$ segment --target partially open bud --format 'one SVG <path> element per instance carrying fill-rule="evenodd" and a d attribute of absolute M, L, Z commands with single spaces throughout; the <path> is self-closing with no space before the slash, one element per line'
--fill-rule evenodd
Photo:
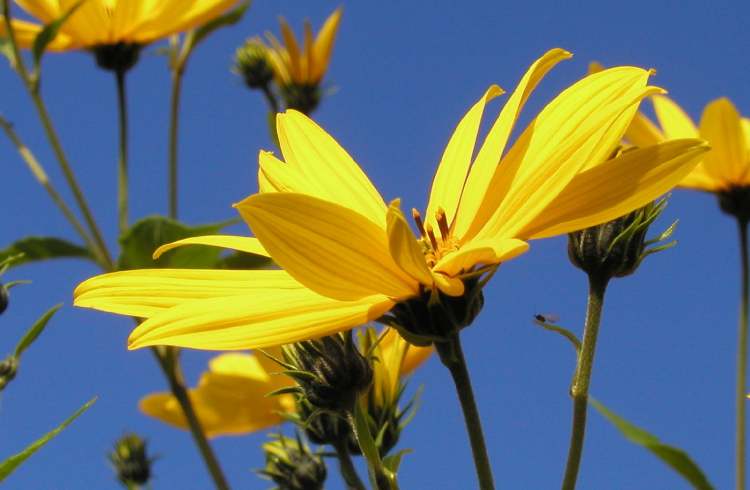
<path fill-rule="evenodd" d="M 733 216 L 742 221 L 746 222 L 750 222 L 750 187 L 733 187 L 717 193 L 721 210 L 728 214 Z"/>
<path fill-rule="evenodd" d="M 147 483 L 151 477 L 151 466 L 154 459 L 147 456 L 146 442 L 135 433 L 128 433 L 115 442 L 113 451 L 107 455 L 116 472 L 118 480 L 125 486 L 129 488 L 133 485 L 143 485 Z"/>
<path fill-rule="evenodd" d="M 287 363 L 295 369 L 284 372 L 297 381 L 299 388 L 298 392 L 315 408 L 342 413 L 351 411 L 358 396 L 368 388 L 372 380 L 372 368 L 368 360 L 359 351 L 353 341 L 350 331 L 315 340 L 302 342 L 284 347 L 284 356 Z"/>
<path fill-rule="evenodd" d="M 9 302 L 9 296 L 7 288 L 2 284 L 0 282 L 0 314 L 1 314 L 7 309 Z"/>
<path fill-rule="evenodd" d="M 268 57 L 268 48 L 257 38 L 251 38 L 236 50 L 233 71 L 242 76 L 247 86 L 252 89 L 256 89 L 267 87 L 274 77 L 274 72 Z"/>
<path fill-rule="evenodd" d="M 15 356 L 11 355 L 1 362 L 0 363 L 0 391 L 2 391 L 7 385 L 10 382 L 14 379 L 17 373 L 18 365 L 18 360 Z"/>
<path fill-rule="evenodd" d="M 652 240 L 644 239 L 649 227 L 662 212 L 666 204 L 666 199 L 649 204 L 620 218 L 592 227 L 569 234 L 568 253 L 571 263 L 591 276 L 595 276 L 603 280 L 630 275 L 635 271 L 646 256 L 672 246 L 677 242 L 669 242 L 649 249 L 648 246 L 667 240 L 673 232 L 676 222 L 658 237 Z"/>
<path fill-rule="evenodd" d="M 320 455 L 312 452 L 308 446 L 302 441 L 299 435 L 294 439 L 285 437 L 281 435 L 275 435 L 273 440 L 264 444 L 263 448 L 266 458 L 266 467 L 258 472 L 277 484 L 279 490 L 318 490 L 323 489 L 325 480 L 327 476 L 327 471 L 324 461 Z"/>
<path fill-rule="evenodd" d="M 138 61 L 142 45 L 134 43 L 129 43 L 121 42 L 116 44 L 106 45 L 100 45 L 93 48 L 93 52 L 98 66 L 103 69 L 116 72 L 126 72 L 134 66 Z"/>

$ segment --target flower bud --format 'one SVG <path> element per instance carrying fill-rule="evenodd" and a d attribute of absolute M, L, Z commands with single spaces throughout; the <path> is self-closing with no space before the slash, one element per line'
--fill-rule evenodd
<path fill-rule="evenodd" d="M 97 64 L 100 68 L 110 71 L 120 72 L 124 73 L 130 69 L 137 63 L 142 45 L 135 43 L 131 43 L 119 42 L 119 43 L 107 45 L 100 45 L 93 48 L 93 52 L 95 56 Z"/>
<path fill-rule="evenodd" d="M 312 452 L 306 444 L 300 439 L 299 435 L 294 439 L 285 437 L 281 435 L 275 435 L 273 440 L 263 445 L 263 449 L 266 457 L 266 464 L 264 469 L 258 472 L 277 484 L 279 490 L 319 490 L 323 488 L 327 473 L 326 465 L 320 455 Z"/>
<path fill-rule="evenodd" d="M 9 296 L 7 288 L 2 284 L 0 282 L 0 314 L 1 314 L 7 309 L 9 302 Z"/>
<path fill-rule="evenodd" d="M 8 383 L 14 379 L 17 373 L 18 365 L 18 359 L 14 356 L 11 355 L 1 362 L 0 363 L 0 392 L 6 387 Z"/>
<path fill-rule="evenodd" d="M 314 408 L 334 411 L 339 413 L 351 411 L 358 396 L 369 387 L 373 376 L 371 364 L 359 351 L 353 342 L 351 331 L 325 337 L 316 340 L 301 342 L 284 348 L 285 360 L 295 369 L 285 372 L 297 381 L 300 393 Z"/>
<path fill-rule="evenodd" d="M 274 72 L 268 57 L 268 48 L 257 38 L 250 38 L 243 45 L 236 50 L 235 55 L 234 71 L 243 77 L 247 86 L 252 89 L 256 89 L 266 87 L 274 79 Z"/>
<path fill-rule="evenodd" d="M 107 455 L 116 472 L 118 480 L 124 485 L 129 488 L 133 485 L 143 485 L 147 483 L 151 476 L 151 466 L 154 459 L 147 456 L 146 442 L 134 433 L 127 433 L 115 443 L 113 451 Z"/>
<path fill-rule="evenodd" d="M 726 213 L 733 216 L 742 221 L 746 222 L 750 221 L 750 187 L 733 187 L 717 193 L 721 210 Z"/>
<path fill-rule="evenodd" d="M 346 441 L 347 446 L 352 453 L 359 454 L 359 445 L 355 439 L 348 422 L 343 416 L 327 411 L 318 410 L 314 407 L 305 399 L 299 399 L 297 402 L 297 409 L 294 418 L 295 423 L 303 430 L 308 439 L 316 444 L 323 445 L 330 445 L 334 446 L 340 443 L 340 441 Z"/>

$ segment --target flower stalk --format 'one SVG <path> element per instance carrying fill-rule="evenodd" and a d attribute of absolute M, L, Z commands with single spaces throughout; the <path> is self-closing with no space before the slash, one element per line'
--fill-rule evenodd
<path fill-rule="evenodd" d="M 339 462 L 340 473 L 349 490 L 367 490 L 364 484 L 361 480 L 355 468 L 345 439 L 333 445 Z"/>
<path fill-rule="evenodd" d="M 118 219 L 120 236 L 126 232 L 128 227 L 129 201 L 128 164 L 128 122 L 127 105 L 126 82 L 125 80 L 126 70 L 118 68 L 115 72 L 117 90 L 118 110 L 119 140 L 118 175 Z"/>
<path fill-rule="evenodd" d="M 748 236 L 748 220 L 739 216 L 737 220 L 738 225 L 741 260 L 741 293 L 738 341 L 736 387 L 736 490 L 744 490 L 746 486 L 746 397 L 747 390 L 746 383 L 748 356 L 748 306 L 750 291 L 749 283 Z"/>

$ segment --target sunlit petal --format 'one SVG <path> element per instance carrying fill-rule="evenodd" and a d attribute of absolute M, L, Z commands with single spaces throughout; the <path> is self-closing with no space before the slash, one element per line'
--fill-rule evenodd
<path fill-rule="evenodd" d="M 256 238 L 227 235 L 212 235 L 208 236 L 191 237 L 166 244 L 161 246 L 155 250 L 152 257 L 156 260 L 164 253 L 172 249 L 188 245 L 204 245 L 225 248 L 262 256 L 266 257 L 270 257 L 268 253 Z"/>
<path fill-rule="evenodd" d="M 704 158 L 704 168 L 706 172 L 718 181 L 729 183 L 742 182 L 748 169 L 748 144 L 745 140 L 745 134 L 740 116 L 734 105 L 726 98 L 720 98 L 710 103 L 705 107 L 700 124 L 700 135 L 710 143 L 712 150 Z"/>
<path fill-rule="evenodd" d="M 434 269 L 450 276 L 454 276 L 462 272 L 470 270 L 478 265 L 493 265 L 515 258 L 528 250 L 529 246 L 526 242 L 516 239 L 476 239 L 464 245 L 456 252 L 450 253 L 439 261 Z"/>

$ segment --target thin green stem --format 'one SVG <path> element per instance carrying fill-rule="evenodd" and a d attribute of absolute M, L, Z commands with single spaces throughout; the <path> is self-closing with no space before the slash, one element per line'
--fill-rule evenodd
<path fill-rule="evenodd" d="M 119 139 L 118 180 L 118 219 L 120 236 L 124 234 L 128 227 L 129 190 L 128 175 L 128 124 L 127 105 L 126 86 L 125 81 L 126 71 L 117 69 L 115 74 L 117 89 L 118 111 Z"/>
<path fill-rule="evenodd" d="M 28 92 L 32 99 L 54 153 L 69 187 L 89 229 L 94 242 L 99 251 L 99 255 L 104 258 L 108 270 L 112 270 L 114 266 L 100 230 L 92 214 L 63 149 L 46 107 L 39 92 L 38 73 L 32 78 L 25 65 L 19 49 L 13 28 L 9 5 L 9 0 L 3 0 L 0 5 L 6 31 L 13 55 L 14 66 Z"/>
<path fill-rule="evenodd" d="M 169 216 L 175 220 L 178 215 L 178 141 L 179 113 L 182 82 L 182 76 L 184 72 L 183 66 L 179 65 L 174 68 L 172 72 L 172 77 L 170 109 L 169 150 L 168 162 L 169 170 Z"/>
<path fill-rule="evenodd" d="M 334 444 L 334 447 L 339 463 L 340 472 L 347 486 L 348 490 L 366 490 L 366 488 L 359 476 L 353 463 L 346 441 L 341 441 Z"/>
<path fill-rule="evenodd" d="M 355 404 L 353 411 L 347 411 L 345 415 L 350 425 L 353 434 L 361 450 L 362 454 L 366 459 L 368 464 L 368 471 L 370 478 L 370 482 L 375 490 L 398 490 L 398 484 L 396 479 L 396 475 L 388 471 L 384 466 L 372 435 L 369 431 L 369 425 L 367 422 L 367 413 L 360 399 Z"/>
<path fill-rule="evenodd" d="M 177 400 L 184 414 L 194 440 L 213 480 L 217 490 L 229 490 L 229 486 L 223 473 L 220 465 L 206 437 L 201 424 L 195 412 L 183 383 L 176 350 L 169 347 L 160 347 L 151 349 L 169 383 L 171 392 Z"/>
<path fill-rule="evenodd" d="M 480 488 L 482 490 L 491 490 L 495 488 L 493 476 L 482 428 L 479 412 L 474 395 L 466 361 L 462 349 L 458 332 L 446 342 L 441 342 L 434 344 L 442 362 L 451 373 L 461 405 L 470 442 Z"/>
<path fill-rule="evenodd" d="M 748 221 L 739 217 L 738 225 L 741 259 L 741 276 L 742 285 L 738 340 L 736 387 L 736 490 L 742 490 L 746 489 L 746 399 L 747 389 L 746 384 L 748 353 L 748 312 L 749 290 L 748 241 Z"/>
<path fill-rule="evenodd" d="M 573 399 L 573 416 L 571 437 L 565 474 L 562 486 L 563 490 L 573 490 L 576 484 L 583 450 L 590 383 L 605 293 L 608 279 L 589 275 L 589 293 L 583 339 L 578 355 L 577 366 L 571 390 L 571 395 Z"/>

